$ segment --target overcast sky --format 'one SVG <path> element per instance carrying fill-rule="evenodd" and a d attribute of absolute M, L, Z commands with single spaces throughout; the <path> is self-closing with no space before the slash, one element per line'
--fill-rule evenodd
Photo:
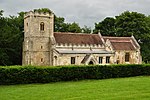
<path fill-rule="evenodd" d="M 57 16 L 64 17 L 65 19 L 65 21 L 70 23 L 75 22 L 79 23 L 80 26 L 84 26 L 85 25 L 89 27 L 94 27 L 94 23 L 97 22 L 102 21 L 104 18 L 109 17 L 113 17 L 120 14 L 125 11 L 134 11 L 142 13 L 148 15 L 150 15 L 150 0 L 0 0 L 0 9 L 3 9 L 4 11 L 4 16 L 12 15 L 16 15 L 19 12 L 23 11 L 27 11 L 39 8 L 48 8 L 52 10 Z"/>

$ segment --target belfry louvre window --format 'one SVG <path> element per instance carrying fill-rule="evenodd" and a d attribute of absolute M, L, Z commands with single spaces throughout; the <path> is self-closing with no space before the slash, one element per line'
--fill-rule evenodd
<path fill-rule="evenodd" d="M 125 53 L 125 62 L 129 62 L 130 54 L 129 53 Z"/>
<path fill-rule="evenodd" d="M 40 25 L 40 31 L 44 31 L 44 22 L 41 22 Z"/>
<path fill-rule="evenodd" d="M 71 64 L 75 64 L 75 57 L 71 57 Z"/>

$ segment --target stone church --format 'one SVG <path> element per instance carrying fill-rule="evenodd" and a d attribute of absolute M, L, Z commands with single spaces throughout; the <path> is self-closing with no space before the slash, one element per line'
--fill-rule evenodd
<path fill-rule="evenodd" d="M 75 65 L 102 64 L 141 64 L 142 62 L 140 51 L 140 46 L 134 37 L 135 36 L 127 37 L 113 37 L 103 36 L 99 33 L 100 34 L 71 33 L 63 32 L 54 32 L 54 14 L 52 13 L 42 13 L 30 11 L 30 12 L 26 13 L 24 17 L 24 32 L 23 53 L 23 57 L 22 61 L 23 65 L 33 65 L 48 66 L 71 65 L 71 64 Z"/>

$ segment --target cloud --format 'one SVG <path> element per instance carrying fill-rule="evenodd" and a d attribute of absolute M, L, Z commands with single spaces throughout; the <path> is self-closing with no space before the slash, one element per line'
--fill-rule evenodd
<path fill-rule="evenodd" d="M 52 10 L 57 16 L 60 16 L 65 18 L 66 22 L 76 22 L 80 24 L 82 26 L 86 25 L 92 27 L 94 27 L 94 23 L 101 21 L 106 17 L 111 16 L 109 17 L 113 17 L 120 14 L 125 11 L 134 11 L 139 12 L 144 14 L 149 15 L 150 11 L 150 5 L 149 7 L 150 1 L 150 0 L 0 0 L 0 9 L 3 9 L 5 12 L 5 16 L 11 15 L 15 15 L 19 12 L 24 11 L 28 11 L 37 8 L 48 8 Z"/>

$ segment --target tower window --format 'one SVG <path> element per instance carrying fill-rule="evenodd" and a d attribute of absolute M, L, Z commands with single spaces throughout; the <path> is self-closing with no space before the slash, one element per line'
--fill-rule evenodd
<path fill-rule="evenodd" d="M 125 53 L 125 62 L 129 62 L 130 54 L 129 53 Z"/>
<path fill-rule="evenodd" d="M 41 62 L 43 62 L 43 58 L 41 58 Z"/>
<path fill-rule="evenodd" d="M 41 22 L 40 25 L 40 31 L 44 31 L 44 22 Z"/>
<path fill-rule="evenodd" d="M 28 27 L 28 22 L 27 25 Z"/>
<path fill-rule="evenodd" d="M 41 49 L 43 49 L 43 46 L 41 46 Z"/>

